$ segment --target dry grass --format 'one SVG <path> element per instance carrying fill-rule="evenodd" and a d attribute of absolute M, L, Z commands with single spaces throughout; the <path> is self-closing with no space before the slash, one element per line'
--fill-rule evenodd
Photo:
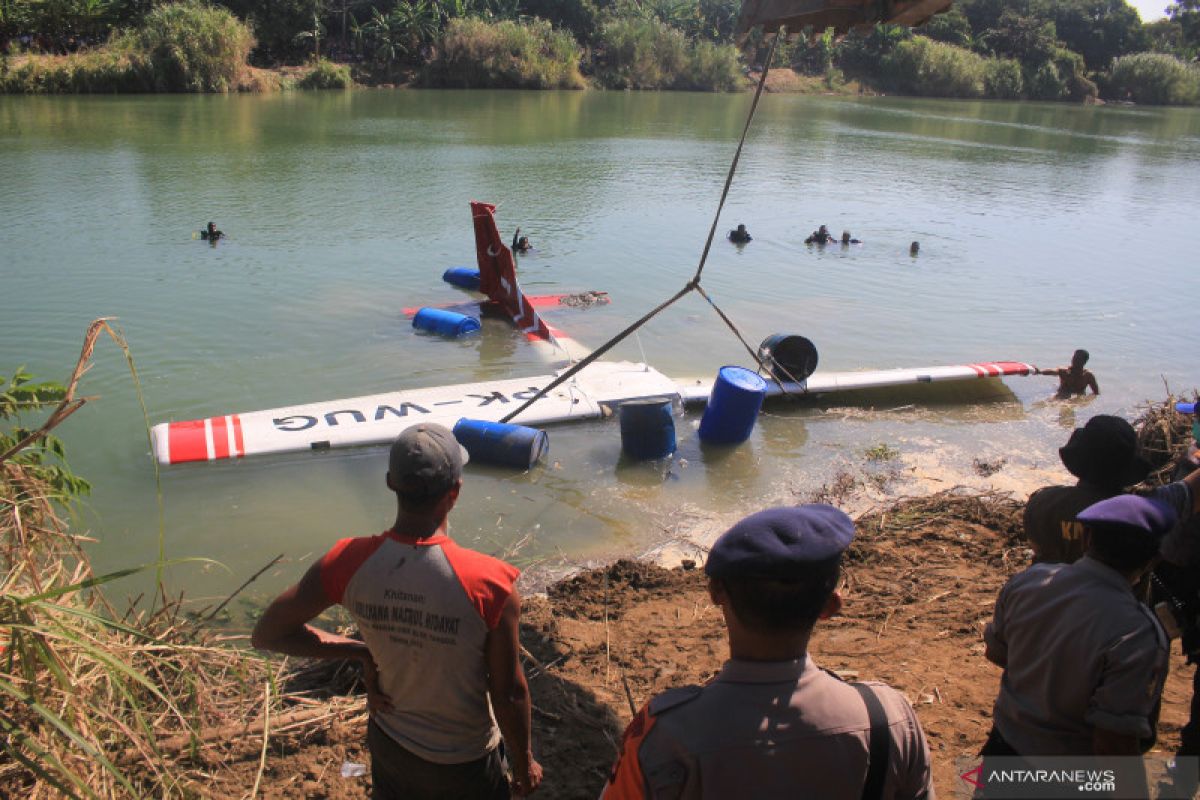
<path fill-rule="evenodd" d="M 1150 460 L 1155 469 L 1145 481 L 1152 485 L 1162 485 L 1170 481 L 1175 460 L 1185 452 L 1192 439 L 1191 425 L 1192 417 L 1175 412 L 1175 403 L 1180 402 L 1190 402 L 1200 400 L 1200 393 L 1196 390 L 1176 397 L 1168 391 L 1167 399 L 1159 402 L 1146 404 L 1133 424 L 1138 433 L 1139 445 L 1144 456 Z"/>
<path fill-rule="evenodd" d="M 77 536 L 70 534 L 60 512 L 70 500 L 59 495 L 33 470 L 16 460 L 21 448 L 11 448 L 0 461 L 0 632 L 0 745 L 0 795 L 27 797 L 194 797 L 207 782 L 209 772 L 231 745 L 248 736 L 265 749 L 270 729 L 295 731 L 338 714 L 361 710 L 361 703 L 313 706 L 309 701 L 295 714 L 292 707 L 305 698 L 279 693 L 283 668 L 229 644 L 159 588 L 153 598 L 133 600 L 125 610 L 117 610 L 104 593 L 109 584 L 133 573 L 163 567 L 163 560 L 97 577 Z M 100 319 L 89 330 L 82 353 L 64 397 L 43 427 L 21 443 L 27 447 L 89 401 L 75 396 L 76 384 L 86 371 L 97 337 L 108 332 L 128 354 L 120 334 Z"/>

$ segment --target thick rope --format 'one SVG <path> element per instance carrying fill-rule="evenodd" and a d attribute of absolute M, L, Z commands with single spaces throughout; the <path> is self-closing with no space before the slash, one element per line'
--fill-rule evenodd
<path fill-rule="evenodd" d="M 770 65 L 780 33 L 772 39 L 767 57 L 738 146 L 728 172 L 721 196 L 695 276 L 681 290 L 619 333 L 599 348 L 572 366 L 519 406 L 501 419 L 502 424 L 509 422 L 537 401 L 573 377 L 641 327 L 658 314 L 695 289 L 701 291 L 699 283 L 731 184 L 753 119 L 763 90 Z M 731 322 L 717 309 L 719 314 L 741 339 Z M 756 354 L 751 351 L 756 361 L 762 366 Z M 742 343 L 750 349 L 743 338 Z"/>
<path fill-rule="evenodd" d="M 760 371 L 765 371 L 785 395 L 790 394 L 773 370 L 768 367 L 760 357 L 757 350 L 750 345 L 733 322 L 715 303 L 707 292 L 697 284 L 695 288 L 725 323 L 744 347 L 754 361 L 758 364 Z M 792 381 L 798 383 L 793 375 L 780 365 L 776 364 L 776 368 L 783 372 Z"/>
<path fill-rule="evenodd" d="M 761 96 L 763 92 L 777 42 L 782 34 L 778 32 L 772 39 L 755 94 L 736 152 L 728 172 L 716 213 L 713 220 L 693 281 L 698 285 L 708 257 L 722 211 L 725 204 L 742 151 Z"/>
<path fill-rule="evenodd" d="M 567 370 L 513 411 L 503 417 L 500 421 L 506 424 L 538 400 L 591 364 L 663 310 L 670 306 L 698 286 L 693 282 L 689 282 L 686 286 L 668 300 L 658 306 Z"/>

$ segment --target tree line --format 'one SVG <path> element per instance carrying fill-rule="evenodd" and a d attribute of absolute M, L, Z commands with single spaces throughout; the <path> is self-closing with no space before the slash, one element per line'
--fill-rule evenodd
<path fill-rule="evenodd" d="M 739 65 L 756 66 L 766 52 L 753 44 L 740 57 L 731 42 L 741 0 L 224 0 L 209 7 L 232 15 L 254 32 L 249 62 L 260 68 L 328 59 L 352 66 L 356 78 L 370 83 L 417 77 L 429 85 L 579 86 L 589 82 L 620 88 L 733 89 L 739 84 Z M 1146 24 L 1125 0 L 961 0 L 917 31 L 883 26 L 835 40 L 831 32 L 809 31 L 777 49 L 774 64 L 823 79 L 833 89 L 855 80 L 868 90 L 934 96 L 1087 101 L 1097 98 L 1186 105 L 1200 100 L 1200 0 L 1179 0 L 1168 8 L 1169 18 Z M 143 26 L 162 4 L 153 0 L 0 0 L 0 45 L 8 52 L 64 54 L 99 47 L 124 32 Z"/>

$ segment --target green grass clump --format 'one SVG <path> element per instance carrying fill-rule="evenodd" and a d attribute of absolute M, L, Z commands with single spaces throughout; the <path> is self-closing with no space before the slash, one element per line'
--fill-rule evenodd
<path fill-rule="evenodd" d="M 565 30 L 557 30 L 545 19 L 521 23 L 508 20 L 492 22 L 477 18 L 455 18 L 449 22 L 441 40 L 437 56 L 426 68 L 425 81 L 428 85 L 447 88 L 494 88 L 579 89 L 587 86 L 579 69 L 581 51 L 573 36 Z"/>
<path fill-rule="evenodd" d="M 730 45 L 718 45 L 708 41 L 689 42 L 682 32 L 655 19 L 619 18 L 608 23 L 602 28 L 597 46 L 596 77 L 605 87 L 621 89 L 679 89 L 721 91 L 732 91 L 740 85 L 740 76 L 737 51 Z"/>
<path fill-rule="evenodd" d="M 116 34 L 107 46 L 67 56 L 31 55 L 15 57 L 0 63 L 0 92 L 35 94 L 138 92 L 226 92 L 240 88 L 247 69 L 247 57 L 255 42 L 249 28 L 227 10 L 193 0 L 156 6 L 137 28 Z"/>
<path fill-rule="evenodd" d="M 880 443 L 866 450 L 865 455 L 869 461 L 880 462 L 892 461 L 898 458 L 900 454 L 898 450 L 885 443 Z"/>
<path fill-rule="evenodd" d="M 899 90 L 905 93 L 926 96 L 966 98 L 976 98 L 984 95 L 986 67 L 984 58 L 970 51 L 920 36 L 898 43 L 884 61 L 884 71 Z"/>
<path fill-rule="evenodd" d="M 309 72 L 300 79 L 296 85 L 301 89 L 347 89 L 353 86 L 350 68 L 345 65 L 339 65 L 322 58 L 317 61 Z"/>
<path fill-rule="evenodd" d="M 1139 103 L 1162 105 L 1185 105 L 1196 104 L 1200 98 L 1200 69 L 1167 54 L 1145 52 L 1128 55 L 1114 60 L 1110 82 L 1110 93 L 1114 99 L 1130 99 Z"/>
<path fill-rule="evenodd" d="M 1020 99 L 1024 90 L 1024 84 L 1022 71 L 1020 63 L 1013 59 L 993 58 L 986 60 L 983 79 L 986 95 L 991 98 L 1013 100 Z"/>
<path fill-rule="evenodd" d="M 250 29 L 226 9 L 194 0 L 184 0 L 155 7 L 139 27 L 116 37 L 110 45 L 115 51 L 127 53 L 139 67 L 148 89 L 163 92 L 225 92 L 236 89 L 254 42 Z"/>

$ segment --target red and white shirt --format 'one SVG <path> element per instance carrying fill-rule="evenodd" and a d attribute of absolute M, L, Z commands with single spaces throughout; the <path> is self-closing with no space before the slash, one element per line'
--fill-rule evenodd
<path fill-rule="evenodd" d="M 343 606 L 353 616 L 379 670 L 381 689 L 392 701 L 392 711 L 372 713 L 375 723 L 405 749 L 428 761 L 445 764 L 463 763 L 481 758 L 497 746 L 501 738 L 488 700 L 485 646 L 488 633 L 496 627 L 520 571 L 505 562 L 459 546 L 446 535 L 417 539 L 388 530 L 379 536 L 342 539 L 320 560 L 320 575 L 326 598 Z"/>

